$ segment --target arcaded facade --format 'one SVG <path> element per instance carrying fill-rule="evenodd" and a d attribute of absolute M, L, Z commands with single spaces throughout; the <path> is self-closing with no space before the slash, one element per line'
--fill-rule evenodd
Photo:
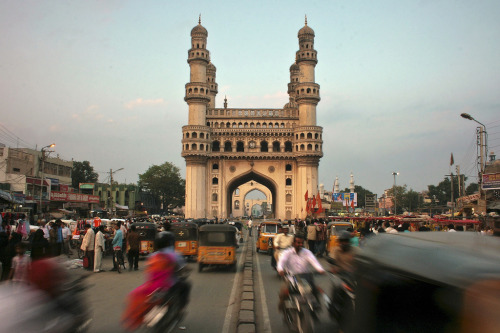
<path fill-rule="evenodd" d="M 234 193 L 240 193 L 240 187 L 246 192 L 251 191 L 247 184 L 254 184 L 256 189 L 266 188 L 267 203 L 271 206 L 273 217 L 281 219 L 304 218 L 306 214 L 305 194 L 317 194 L 319 161 L 322 156 L 322 127 L 316 125 L 316 107 L 320 99 L 320 87 L 315 81 L 315 67 L 317 63 L 317 52 L 314 48 L 314 32 L 307 24 L 298 32 L 299 48 L 295 56 L 295 61 L 290 68 L 290 81 L 288 85 L 289 102 L 281 109 L 269 109 L 228 108 L 226 99 L 223 108 L 216 108 L 215 101 L 218 90 L 216 79 L 216 68 L 211 61 L 207 45 L 208 32 L 200 23 L 191 30 L 191 48 L 188 52 L 188 63 L 190 67 L 190 80 L 185 87 L 185 100 L 189 107 L 188 125 L 183 126 L 182 155 L 186 161 L 186 193 L 185 216 L 189 218 L 229 218 L 241 214 L 244 194 L 236 201 Z"/>

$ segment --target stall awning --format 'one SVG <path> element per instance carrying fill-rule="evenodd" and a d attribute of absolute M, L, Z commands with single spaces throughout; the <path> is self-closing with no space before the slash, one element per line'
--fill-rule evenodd
<path fill-rule="evenodd" d="M 115 203 L 115 207 L 118 209 L 123 210 L 129 210 L 128 206 L 123 206 Z"/>

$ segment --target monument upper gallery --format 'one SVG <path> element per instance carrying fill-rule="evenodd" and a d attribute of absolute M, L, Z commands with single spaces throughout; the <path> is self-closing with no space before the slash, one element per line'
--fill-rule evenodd
<path fill-rule="evenodd" d="M 311 196 L 317 193 L 319 160 L 322 156 L 322 127 L 316 125 L 316 107 L 320 99 L 320 87 L 315 81 L 315 67 L 317 63 L 317 52 L 314 48 L 314 31 L 306 23 L 298 32 L 299 48 L 295 55 L 295 60 L 290 67 L 290 81 L 288 85 L 289 102 L 280 109 L 261 108 L 257 109 L 239 108 L 228 108 L 226 98 L 222 108 L 215 107 L 218 88 L 216 80 L 216 68 L 211 60 L 207 45 L 208 32 L 200 23 L 191 30 L 191 47 L 188 51 L 188 63 L 190 67 L 190 80 L 185 86 L 185 99 L 189 109 L 188 125 L 183 126 L 182 154 L 186 162 L 185 218 L 227 218 L 249 215 L 249 208 L 245 204 L 245 195 L 256 188 L 266 194 L 266 202 L 271 217 L 282 219 L 304 218 L 306 214 L 306 194 Z"/>

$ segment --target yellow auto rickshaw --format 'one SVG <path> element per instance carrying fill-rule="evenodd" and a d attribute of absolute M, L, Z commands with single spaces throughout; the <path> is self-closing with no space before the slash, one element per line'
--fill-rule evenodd
<path fill-rule="evenodd" d="M 156 235 L 157 231 L 157 227 L 155 223 L 139 222 L 131 224 L 136 227 L 136 229 L 139 235 L 140 246 L 139 253 L 142 256 L 146 256 L 154 252 L 154 242 Z"/>
<path fill-rule="evenodd" d="M 173 224 L 172 222 L 170 231 L 174 234 L 175 238 L 175 250 L 178 254 L 187 258 L 196 258 L 198 253 L 198 226 L 196 223 L 188 222 L 178 222 Z"/>
<path fill-rule="evenodd" d="M 237 228 L 231 225 L 213 224 L 206 224 L 199 227 L 199 239 L 198 256 L 199 272 L 203 271 L 203 268 L 209 265 L 220 265 L 228 267 L 231 271 L 236 272 L 237 265 L 236 252 L 237 245 L 236 236 Z"/>
<path fill-rule="evenodd" d="M 328 223 L 327 228 L 327 241 L 326 250 L 329 254 L 331 250 L 337 246 L 337 238 L 338 236 L 341 232 L 353 227 L 352 223 L 347 221 L 336 221 Z"/>
<path fill-rule="evenodd" d="M 274 237 L 278 234 L 280 229 L 282 225 L 280 221 L 264 221 L 258 226 L 257 231 L 256 252 L 263 251 L 271 254 L 273 246 Z"/>

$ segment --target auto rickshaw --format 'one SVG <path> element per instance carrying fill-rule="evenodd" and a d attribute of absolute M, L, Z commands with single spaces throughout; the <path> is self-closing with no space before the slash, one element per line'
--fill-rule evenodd
<path fill-rule="evenodd" d="M 351 223 L 347 221 L 336 221 L 328 223 L 327 228 L 327 237 L 326 250 L 329 254 L 331 250 L 337 246 L 337 237 L 341 232 L 353 227 L 352 223 Z"/>
<path fill-rule="evenodd" d="M 281 222 L 277 221 L 265 221 L 261 222 L 257 229 L 256 252 L 263 251 L 267 252 L 270 255 L 273 249 L 273 245 L 274 237 L 278 234 L 281 227 Z"/>
<path fill-rule="evenodd" d="M 198 254 L 199 272 L 203 271 L 203 268 L 209 265 L 221 265 L 226 266 L 231 269 L 231 271 L 236 272 L 237 261 L 236 256 L 236 249 L 237 245 L 236 240 L 236 236 L 237 228 L 231 225 L 215 224 L 208 224 L 200 226 L 199 230 L 199 243 Z"/>
<path fill-rule="evenodd" d="M 196 258 L 198 251 L 198 226 L 196 223 L 188 222 L 179 222 L 175 223 L 172 223 L 170 231 L 174 234 L 175 238 L 175 251 L 180 255 L 184 256 L 188 258 Z"/>
<path fill-rule="evenodd" d="M 146 256 L 154 252 L 154 241 L 156 236 L 157 230 L 157 226 L 155 223 L 141 222 L 138 222 L 131 224 L 137 228 L 136 229 L 139 235 L 140 244 L 139 253 L 142 256 Z"/>
<path fill-rule="evenodd" d="M 472 232 L 410 232 L 412 233 L 380 234 L 368 238 L 355 263 L 355 276 L 357 283 L 355 312 L 352 332 L 442 332 L 446 333 L 465 332 L 478 332 L 487 333 L 498 332 L 500 327 L 500 242 L 497 238 Z"/>

